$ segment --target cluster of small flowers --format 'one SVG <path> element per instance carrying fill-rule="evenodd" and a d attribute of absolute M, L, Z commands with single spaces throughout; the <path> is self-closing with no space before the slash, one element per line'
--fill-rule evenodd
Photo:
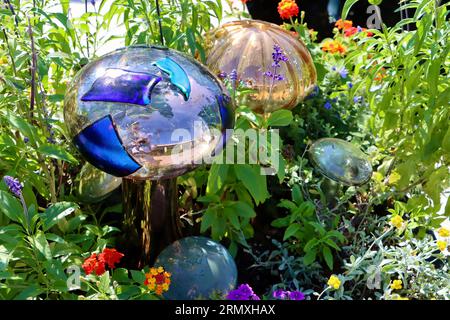
<path fill-rule="evenodd" d="M 146 280 L 144 281 L 144 285 L 146 285 L 150 290 L 154 291 L 158 295 L 162 295 L 164 291 L 165 292 L 169 290 L 169 287 L 171 283 L 171 278 L 170 280 L 171 275 L 170 273 L 165 271 L 163 267 L 159 266 L 161 267 L 155 268 L 151 268 L 147 274 L 146 272 Z"/>
<path fill-rule="evenodd" d="M 450 230 L 444 227 L 442 227 L 437 231 L 440 237 L 445 238 L 449 238 L 450 236 Z M 448 245 L 446 239 L 444 240 L 437 240 L 437 245 L 440 251 L 444 251 L 447 249 Z"/>
<path fill-rule="evenodd" d="M 297 301 L 303 300 L 305 299 L 305 295 L 302 292 L 298 291 L 287 291 L 280 289 L 276 290 L 272 293 L 273 298 L 281 300 L 299 300 Z"/>
<path fill-rule="evenodd" d="M 228 74 L 225 72 L 221 72 L 217 75 L 221 80 L 227 79 L 233 82 L 236 82 L 238 79 L 237 71 L 238 70 L 234 69 Z"/>
<path fill-rule="evenodd" d="M 326 40 L 326 41 L 322 43 L 321 47 L 322 51 L 327 52 L 334 54 L 337 53 L 341 54 L 345 54 L 347 51 L 347 47 L 337 40 Z"/>
<path fill-rule="evenodd" d="M 16 178 L 9 176 L 4 176 L 3 180 L 4 180 L 6 184 L 9 189 L 15 196 L 20 197 L 22 193 L 22 189 L 23 187 L 19 180 Z"/>
<path fill-rule="evenodd" d="M 368 29 L 364 28 L 363 28 L 359 26 L 355 27 L 353 27 L 353 23 L 352 21 L 339 19 L 336 23 L 335 25 L 339 30 L 343 30 L 346 37 L 349 37 L 357 33 L 364 32 L 365 32 L 368 37 L 374 36 L 373 35 L 373 33 L 366 30 Z"/>
<path fill-rule="evenodd" d="M 273 47 L 274 50 L 272 54 L 273 63 L 272 64 L 273 71 L 267 71 L 262 74 L 267 77 L 271 78 L 276 81 L 280 81 L 284 80 L 284 77 L 280 74 L 278 74 L 276 70 L 281 67 L 280 62 L 286 62 L 288 61 L 288 57 L 286 56 L 281 48 L 277 43 Z"/>
<path fill-rule="evenodd" d="M 298 16 L 299 12 L 299 8 L 295 1 L 293 0 L 283 0 L 279 2 L 277 9 L 279 14 L 282 19 L 290 19 L 295 16 Z"/>
<path fill-rule="evenodd" d="M 115 269 L 115 264 L 119 263 L 124 254 L 121 253 L 114 249 L 105 248 L 100 254 L 93 253 L 90 257 L 86 259 L 82 265 L 82 267 L 87 275 L 91 274 L 93 271 L 97 275 L 102 275 L 106 270 L 106 265 L 111 269 Z"/>
<path fill-rule="evenodd" d="M 247 284 L 241 284 L 238 288 L 229 292 L 226 297 L 227 300 L 260 300 L 260 298 L 254 293 L 252 288 Z"/>

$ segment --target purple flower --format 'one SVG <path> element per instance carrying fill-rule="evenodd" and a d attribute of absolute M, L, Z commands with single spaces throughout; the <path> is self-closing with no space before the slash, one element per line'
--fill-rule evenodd
<path fill-rule="evenodd" d="M 227 73 L 225 72 L 220 72 L 218 75 L 218 76 L 220 79 L 224 79 L 227 78 Z"/>
<path fill-rule="evenodd" d="M 22 193 L 22 188 L 23 188 L 19 180 L 10 176 L 4 176 L 4 180 L 9 189 L 15 196 L 20 197 Z"/>
<path fill-rule="evenodd" d="M 284 300 L 285 299 L 288 297 L 288 293 L 290 292 L 286 291 L 285 291 L 281 289 L 278 289 L 274 291 L 272 295 L 274 297 L 272 298 Z"/>
<path fill-rule="evenodd" d="M 349 89 L 353 88 L 353 83 L 351 82 L 347 82 L 347 87 L 348 85 Z"/>
<path fill-rule="evenodd" d="M 362 32 L 363 31 L 362 27 L 358 26 L 357 25 L 357 30 L 358 32 Z"/>
<path fill-rule="evenodd" d="M 343 79 L 347 78 L 348 74 L 348 70 L 344 67 L 343 67 L 339 70 L 339 74 Z"/>
<path fill-rule="evenodd" d="M 362 101 L 362 97 L 360 96 L 354 96 L 353 101 L 355 102 L 353 103 L 358 103 Z"/>
<path fill-rule="evenodd" d="M 228 76 L 231 81 L 236 81 L 238 78 L 237 74 L 237 70 L 235 69 L 233 69 Z"/>
<path fill-rule="evenodd" d="M 325 109 L 330 110 L 332 107 L 331 102 L 329 101 L 327 101 L 324 106 Z"/>
<path fill-rule="evenodd" d="M 29 138 L 28 137 L 24 137 L 23 141 L 24 141 L 25 144 L 29 142 Z"/>
<path fill-rule="evenodd" d="M 254 294 L 253 289 L 247 284 L 241 284 L 238 288 L 229 292 L 226 297 L 227 300 L 261 300 L 258 296 Z"/>
<path fill-rule="evenodd" d="M 279 45 L 275 44 L 273 47 L 274 50 L 272 54 L 273 63 L 272 64 L 272 71 L 267 71 L 263 73 L 263 75 L 269 78 L 273 78 L 273 81 L 281 81 L 285 79 L 283 75 L 277 73 L 277 69 L 281 67 L 280 62 L 286 62 L 289 60 L 288 59 Z"/>
<path fill-rule="evenodd" d="M 305 295 L 302 292 L 298 291 L 293 291 L 288 293 L 289 299 L 290 300 L 303 300 L 305 299 Z"/>

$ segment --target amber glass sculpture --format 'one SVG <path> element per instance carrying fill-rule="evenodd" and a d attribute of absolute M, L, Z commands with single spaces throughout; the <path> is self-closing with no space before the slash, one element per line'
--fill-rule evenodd
<path fill-rule="evenodd" d="M 291 33 L 277 25 L 257 20 L 243 20 L 225 24 L 207 34 L 207 65 L 214 74 L 225 73 L 229 74 L 233 70 L 237 71 L 238 79 L 243 81 L 247 85 L 254 89 L 254 93 L 243 97 L 244 100 L 239 102 L 247 105 L 257 112 L 264 113 L 284 108 L 289 109 L 294 107 L 312 92 L 316 83 L 316 71 L 311 56 L 304 43 Z M 277 72 L 281 75 L 283 79 L 274 81 L 264 73 L 273 71 L 273 59 L 274 45 L 278 45 L 289 60 L 280 62 L 280 67 Z"/>

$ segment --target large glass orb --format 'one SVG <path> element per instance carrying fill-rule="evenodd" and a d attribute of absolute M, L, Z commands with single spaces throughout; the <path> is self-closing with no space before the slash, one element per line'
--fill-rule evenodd
<path fill-rule="evenodd" d="M 138 179 L 150 179 L 154 180 L 177 177 L 202 163 L 202 158 L 211 156 L 223 146 L 225 129 L 233 127 L 234 118 L 231 100 L 226 90 L 218 79 L 201 64 L 184 54 L 167 48 L 142 46 L 124 48 L 105 55 L 85 66 L 74 78 L 67 91 L 64 106 L 64 118 L 71 137 L 82 155 L 94 166 L 114 176 Z"/>
<path fill-rule="evenodd" d="M 225 294 L 235 287 L 237 278 L 237 269 L 234 260 L 228 252 L 222 245 L 207 238 L 194 236 L 183 238 L 173 243 L 162 251 L 155 262 L 155 266 L 163 266 L 165 270 L 171 273 L 171 284 L 168 292 L 164 293 L 165 298 L 173 300 L 209 299 L 212 294 Z"/>
<path fill-rule="evenodd" d="M 122 184 L 122 179 L 111 175 L 94 167 L 90 163 L 86 163 L 82 168 L 77 178 L 77 193 L 78 197 L 82 202 L 89 203 L 93 203 L 101 201 L 107 197 Z"/>
<path fill-rule="evenodd" d="M 346 185 L 361 185 L 368 182 L 372 175 L 372 168 L 367 155 L 352 143 L 340 139 L 332 138 L 326 138 L 315 141 L 311 146 L 309 150 L 310 157 L 314 166 L 324 175 L 330 179 Z"/>
<path fill-rule="evenodd" d="M 239 79 L 255 91 L 253 93 L 242 97 L 241 103 L 249 106 L 255 111 L 260 113 L 271 112 L 283 108 L 290 109 L 294 107 L 313 91 L 317 81 L 316 70 L 311 56 L 304 43 L 291 33 L 277 25 L 257 20 L 243 20 L 225 24 L 207 34 L 206 40 L 207 46 L 207 65 L 214 74 L 224 73 L 230 74 L 235 69 Z M 274 50 L 274 45 L 278 45 L 287 56 L 288 61 L 280 63 L 280 67 L 274 71 L 272 54 Z M 274 81 L 264 73 L 268 71 L 282 75 L 284 79 L 280 81 Z"/>

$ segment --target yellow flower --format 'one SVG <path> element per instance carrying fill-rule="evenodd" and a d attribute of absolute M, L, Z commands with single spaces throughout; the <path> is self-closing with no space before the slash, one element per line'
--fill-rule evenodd
<path fill-rule="evenodd" d="M 151 290 L 154 290 L 156 286 L 156 284 L 154 283 L 150 283 L 146 286 Z"/>
<path fill-rule="evenodd" d="M 332 275 L 329 279 L 327 283 L 328 285 L 336 290 L 340 288 L 341 283 L 340 279 L 335 275 Z"/>
<path fill-rule="evenodd" d="M 6 65 L 8 63 L 8 59 L 5 57 L 1 57 L 0 60 L 0 65 Z"/>
<path fill-rule="evenodd" d="M 394 227 L 399 228 L 402 226 L 403 222 L 403 220 L 401 216 L 399 215 L 395 215 L 395 216 L 391 218 L 390 222 Z"/>
<path fill-rule="evenodd" d="M 447 229 L 443 227 L 442 227 L 438 230 L 438 234 L 442 237 L 449 237 L 450 235 L 450 230 Z"/>
<path fill-rule="evenodd" d="M 438 240 L 437 243 L 437 245 L 440 251 L 444 251 L 447 247 L 447 243 L 446 241 Z"/>
<path fill-rule="evenodd" d="M 164 291 L 168 291 L 169 287 L 169 284 L 165 283 L 162 285 L 163 292 Z"/>
<path fill-rule="evenodd" d="M 157 269 L 155 268 L 151 268 L 150 271 L 151 275 L 155 276 L 159 273 Z"/>
<path fill-rule="evenodd" d="M 161 266 L 157 268 L 158 273 L 163 273 L 164 272 L 164 268 Z"/>
<path fill-rule="evenodd" d="M 390 286 L 392 290 L 399 290 L 403 288 L 402 285 L 402 280 L 398 279 L 399 280 L 394 280 L 391 284 Z"/>
<path fill-rule="evenodd" d="M 399 295 L 393 295 L 391 298 L 391 300 L 409 300 L 409 298 L 407 297 L 403 297 Z"/>

